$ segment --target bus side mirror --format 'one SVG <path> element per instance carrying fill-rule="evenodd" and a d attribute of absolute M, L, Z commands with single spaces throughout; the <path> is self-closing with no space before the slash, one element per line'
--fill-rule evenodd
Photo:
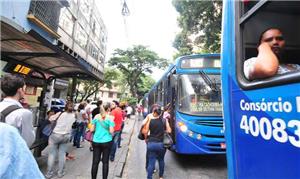
<path fill-rule="evenodd" d="M 174 74 L 170 76 L 170 83 L 172 88 L 173 88 L 177 86 L 177 82 L 178 76 Z"/>

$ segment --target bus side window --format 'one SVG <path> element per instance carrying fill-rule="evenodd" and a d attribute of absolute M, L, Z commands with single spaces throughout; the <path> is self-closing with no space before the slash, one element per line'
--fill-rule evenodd
<path fill-rule="evenodd" d="M 300 2 L 294 1 L 274 1 L 270 2 L 263 2 L 246 4 L 249 2 L 240 2 L 240 19 L 236 25 L 240 34 L 237 34 L 238 43 L 237 50 L 237 78 L 241 87 L 246 90 L 248 89 L 261 88 L 294 82 L 300 82 L 300 68 L 300 20 Z M 280 64 L 276 75 L 274 76 L 257 78 L 255 79 L 247 78 L 248 76 L 244 74 L 244 64 L 246 60 L 258 56 L 258 47 L 261 42 L 261 33 L 270 28 L 277 28 L 281 31 L 283 36 L 279 37 L 281 35 L 272 35 L 268 37 L 264 35 L 265 38 L 263 42 L 270 44 L 269 42 L 276 39 L 285 41 L 285 46 L 283 55 L 280 58 Z M 271 46 L 273 53 L 279 50 L 278 44 Z M 250 70 L 254 70 L 254 67 L 250 66 Z M 249 65 L 248 61 L 245 66 Z"/>

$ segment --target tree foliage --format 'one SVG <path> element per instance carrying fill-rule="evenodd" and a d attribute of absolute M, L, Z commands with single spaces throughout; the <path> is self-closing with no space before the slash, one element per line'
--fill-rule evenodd
<path fill-rule="evenodd" d="M 161 58 L 154 52 L 141 45 L 133 46 L 133 48 L 128 48 L 127 50 L 117 49 L 114 51 L 113 56 L 108 62 L 110 66 L 115 67 L 122 73 L 130 90 L 132 97 L 138 98 L 139 92 L 139 87 L 143 82 L 143 77 L 148 73 L 152 73 L 152 68 L 154 67 L 163 68 L 169 65 L 166 59 Z"/>
<path fill-rule="evenodd" d="M 155 80 L 150 76 L 145 75 L 147 76 L 143 76 L 139 79 L 141 79 L 141 81 L 142 82 L 138 83 L 138 92 L 137 90 L 138 96 L 138 101 L 141 100 L 145 93 L 146 95 L 147 91 L 148 93 L 149 91 L 155 83 Z"/>
<path fill-rule="evenodd" d="M 191 53 L 193 49 L 197 51 L 197 48 L 205 51 L 212 52 L 220 52 L 221 30 L 222 6 L 222 1 L 200 1 L 178 0 L 173 0 L 172 2 L 174 6 L 180 15 L 178 19 L 179 25 L 182 30 L 175 38 L 173 45 L 175 48 L 179 50 L 179 54 L 184 55 L 189 52 Z"/>
<path fill-rule="evenodd" d="M 120 75 L 117 70 L 109 68 L 105 68 L 104 73 L 104 79 L 102 82 L 94 80 L 78 80 L 77 83 L 77 88 L 75 98 L 75 100 L 76 102 L 80 95 L 80 97 L 79 102 L 84 101 L 90 98 L 94 95 L 98 93 L 99 93 L 101 87 L 105 85 L 109 88 L 113 87 L 112 86 L 112 81 L 117 79 L 118 75 L 119 77 Z M 82 85 L 83 89 L 80 93 L 79 89 L 79 85 Z M 96 100 L 95 98 L 94 100 Z"/>

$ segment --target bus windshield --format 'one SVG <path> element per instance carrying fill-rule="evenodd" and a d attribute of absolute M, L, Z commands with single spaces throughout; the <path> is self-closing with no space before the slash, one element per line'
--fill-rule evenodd
<path fill-rule="evenodd" d="M 203 75 L 195 74 L 185 74 L 179 76 L 179 85 L 178 89 L 179 93 L 178 99 L 179 107 L 179 111 L 185 113 L 193 115 L 205 116 L 209 115 L 220 116 L 222 115 L 222 109 L 220 79 L 220 74 L 204 74 L 210 80 L 206 80 Z"/>

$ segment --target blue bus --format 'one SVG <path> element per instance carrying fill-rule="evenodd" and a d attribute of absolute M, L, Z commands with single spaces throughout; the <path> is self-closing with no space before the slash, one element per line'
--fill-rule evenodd
<path fill-rule="evenodd" d="M 249 80 L 245 77 L 243 70 L 244 60 L 257 55 L 257 46 L 261 33 L 265 30 L 271 27 L 279 28 L 283 33 L 286 46 L 285 51 L 285 59 L 287 63 L 300 64 L 300 1 L 243 1 L 223 0 L 223 6 L 221 58 L 222 64 L 222 87 L 223 107 L 225 123 L 225 134 L 227 150 L 228 174 L 230 179 L 260 179 L 264 178 L 281 179 L 300 179 L 300 173 L 300 71 L 295 71 L 263 79 Z"/>
<path fill-rule="evenodd" d="M 180 154 L 225 154 L 226 150 L 224 135 L 222 109 L 221 93 L 220 74 L 220 54 L 198 54 L 196 55 L 192 55 L 179 57 L 174 64 L 169 67 L 169 68 L 157 83 L 152 88 L 146 96 L 144 101 L 147 101 L 149 109 L 154 104 L 160 104 L 164 106 L 170 103 L 172 108 L 170 124 L 172 128 L 172 136 L 174 141 L 174 145 L 171 149 Z"/>

